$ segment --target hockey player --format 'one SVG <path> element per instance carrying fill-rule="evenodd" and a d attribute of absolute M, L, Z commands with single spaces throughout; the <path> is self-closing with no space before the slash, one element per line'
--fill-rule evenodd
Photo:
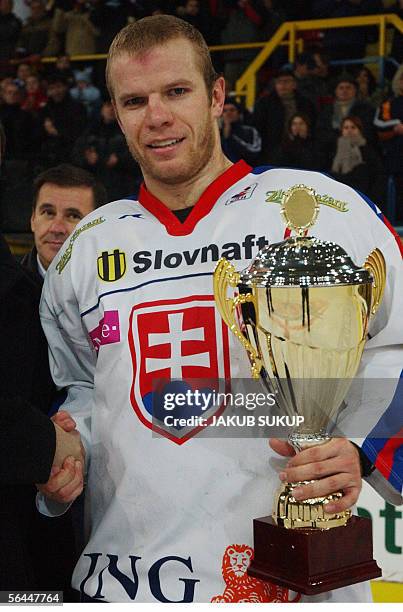
<path fill-rule="evenodd" d="M 189 379 L 248 378 L 250 373 L 246 355 L 217 315 L 212 288 L 212 275 L 220 255 L 232 260 L 241 271 L 264 245 L 285 238 L 278 203 L 282 191 L 298 183 L 314 187 L 322 204 L 315 234 L 320 238 L 337 242 L 360 264 L 374 247 L 379 247 L 387 258 L 388 282 L 383 306 L 372 326 L 365 367 L 369 369 L 385 346 L 402 342 L 397 321 L 403 304 L 398 305 L 397 279 L 401 272 L 401 256 L 396 239 L 377 208 L 351 189 L 319 173 L 285 169 L 251 168 L 242 161 L 233 165 L 221 152 L 218 124 L 225 98 L 224 81 L 214 73 L 207 47 L 196 29 L 176 18 L 164 15 L 146 18 L 128 26 L 117 35 L 110 49 L 106 78 L 119 122 L 131 151 L 141 167 L 144 179 L 137 201 L 129 199 L 113 202 L 85 217 L 47 273 L 41 308 L 42 320 L 49 341 L 54 380 L 69 391 L 65 407 L 73 416 L 86 446 L 88 542 L 73 576 L 73 586 L 81 591 L 84 600 L 127 602 L 287 601 L 301 598 L 283 588 L 249 578 L 246 571 L 253 553 L 251 518 L 269 514 L 279 479 L 270 458 L 275 456 L 265 439 L 208 438 L 197 426 L 182 438 L 179 431 L 167 434 L 155 424 L 160 415 L 152 413 L 155 379 Z M 331 508 L 335 511 L 354 505 L 361 489 L 360 454 L 348 440 L 340 439 L 313 450 L 302 451 L 288 470 L 296 480 L 322 478 L 300 489 L 301 499 L 342 489 L 345 496 Z M 42 511 L 55 514 L 74 499 L 80 474 L 73 469 L 51 479 L 43 491 L 52 499 L 41 499 Z M 361 584 L 306 599 L 316 601 L 368 601 L 369 584 Z M 379 473 L 376 486 L 391 501 L 402 499 Z M 282 455 L 290 454 L 287 444 L 275 439 L 271 446 Z M 397 370 L 399 355 L 388 363 Z"/>

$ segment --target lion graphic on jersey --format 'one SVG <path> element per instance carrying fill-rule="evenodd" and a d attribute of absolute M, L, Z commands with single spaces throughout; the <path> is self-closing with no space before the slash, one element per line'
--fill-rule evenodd
<path fill-rule="evenodd" d="M 225 551 L 222 563 L 222 573 L 226 586 L 223 594 L 215 596 L 211 600 L 212 603 L 237 603 L 246 602 L 250 603 L 281 602 L 289 602 L 288 595 L 288 589 L 251 577 L 246 573 L 252 559 L 254 552 L 250 546 L 243 544 L 234 544 L 227 547 Z"/>

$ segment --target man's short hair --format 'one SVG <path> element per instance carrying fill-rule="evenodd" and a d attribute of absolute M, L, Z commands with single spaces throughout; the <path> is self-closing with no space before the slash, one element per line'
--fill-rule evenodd
<path fill-rule="evenodd" d="M 316 66 L 316 65 L 315 61 L 311 53 L 304 52 L 299 54 L 298 54 L 295 59 L 295 65 L 306 65 L 309 69 L 313 70 Z"/>
<path fill-rule="evenodd" d="M 358 84 L 356 80 L 352 75 L 347 73 L 342 73 L 337 79 L 335 83 L 334 89 L 336 89 L 339 84 L 344 83 L 349 83 L 353 85 L 357 90 L 358 88 Z"/>
<path fill-rule="evenodd" d="M 47 80 L 48 86 L 56 84 L 61 84 L 67 87 L 68 87 L 68 82 L 67 78 L 63 75 L 56 72 L 50 74 Z"/>
<path fill-rule="evenodd" d="M 296 78 L 294 72 L 291 67 L 282 67 L 278 72 L 275 77 L 275 80 L 277 80 L 283 77 L 290 77 L 296 80 Z"/>
<path fill-rule="evenodd" d="M 213 87 L 219 75 L 214 70 L 207 44 L 200 32 L 189 23 L 172 15 L 156 15 L 141 19 L 126 26 L 114 38 L 109 50 L 106 68 L 106 82 L 111 98 L 114 99 L 111 75 L 111 63 L 117 57 L 125 53 L 132 55 L 137 53 L 141 55 L 153 48 L 164 44 L 172 40 L 182 38 L 187 40 L 194 46 L 196 59 L 199 64 L 208 93 L 212 95 Z"/>
<path fill-rule="evenodd" d="M 92 174 L 81 168 L 66 163 L 47 169 L 36 177 L 33 184 L 33 209 L 35 212 L 39 191 L 44 184 L 51 184 L 62 188 L 87 187 L 91 189 L 93 194 L 93 204 L 95 209 L 107 203 L 108 199 L 107 193 L 105 188 Z"/>

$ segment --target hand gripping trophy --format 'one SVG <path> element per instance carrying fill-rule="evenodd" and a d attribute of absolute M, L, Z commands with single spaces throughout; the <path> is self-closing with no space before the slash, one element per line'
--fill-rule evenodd
<path fill-rule="evenodd" d="M 384 256 L 377 248 L 370 253 L 363 267 L 356 266 L 345 251 L 337 244 L 306 236 L 306 231 L 316 222 L 319 207 L 314 189 L 303 185 L 296 185 L 288 190 L 283 197 L 281 212 L 286 224 L 296 235 L 261 250 L 247 269 L 240 273 L 224 258 L 219 261 L 214 276 L 214 291 L 217 306 L 223 319 L 247 351 L 251 364 L 253 378 L 260 378 L 267 389 L 276 393 L 278 406 L 285 414 L 304 416 L 304 424 L 290 434 L 288 440 L 297 452 L 309 446 L 326 443 L 330 438 L 328 432 L 329 426 L 336 418 L 358 368 L 366 340 L 369 318 L 376 313 L 382 299 L 386 276 Z M 351 515 L 349 510 L 336 514 L 326 512 L 326 504 L 343 493 L 337 492 L 327 496 L 298 501 L 293 497 L 293 489 L 302 483 L 284 483 L 277 495 L 272 516 L 254 519 L 254 558 L 248 571 L 251 576 L 277 583 L 308 595 L 315 594 L 380 576 L 381 572 L 372 557 L 371 520 Z M 236 296 L 227 297 L 228 285 L 236 290 Z"/>

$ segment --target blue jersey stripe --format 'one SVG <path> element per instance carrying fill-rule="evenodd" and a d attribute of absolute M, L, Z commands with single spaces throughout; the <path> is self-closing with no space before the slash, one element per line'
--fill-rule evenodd
<path fill-rule="evenodd" d="M 97 308 L 98 308 L 100 302 L 103 297 L 110 295 L 138 290 L 144 287 L 155 283 L 159 283 L 178 280 L 189 278 L 203 277 L 208 276 L 213 276 L 213 271 L 208 273 L 202 273 L 186 275 L 177 276 L 177 277 L 160 278 L 145 282 L 138 285 L 126 288 L 109 291 L 99 295 L 97 303 L 93 306 L 79 315 L 83 318 Z"/>

